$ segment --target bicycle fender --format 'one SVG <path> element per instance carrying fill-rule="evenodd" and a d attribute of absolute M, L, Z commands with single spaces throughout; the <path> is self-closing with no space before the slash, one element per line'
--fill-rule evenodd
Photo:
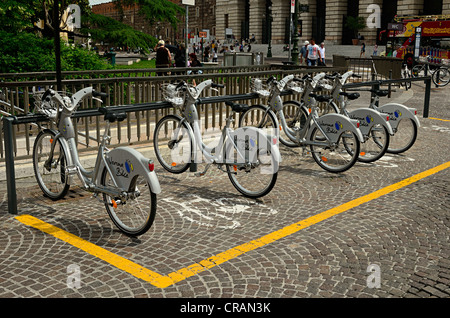
<path fill-rule="evenodd" d="M 134 176 L 140 175 L 145 177 L 153 193 L 157 194 L 161 193 L 161 187 L 155 171 L 150 171 L 149 164 L 154 162 L 145 157 L 135 149 L 127 147 L 118 147 L 108 152 L 105 158 L 111 172 L 114 176 L 118 186 L 128 190 Z M 100 172 L 98 178 L 100 178 L 105 164 L 103 160 L 100 165 Z M 101 184 L 98 179 L 98 184 Z"/>
<path fill-rule="evenodd" d="M 230 136 L 236 140 L 236 144 L 238 149 L 243 149 L 247 150 L 251 153 L 255 153 L 259 149 L 265 149 L 270 151 L 273 167 L 272 171 L 277 173 L 281 160 L 281 156 L 278 145 L 280 144 L 277 137 L 267 133 L 263 130 L 258 128 L 249 126 L 244 127 L 240 127 L 233 131 Z"/>
<path fill-rule="evenodd" d="M 410 108 L 404 105 L 397 103 L 389 103 L 378 107 L 378 110 L 383 113 L 389 114 L 389 121 L 393 129 L 396 129 L 400 120 L 403 118 L 411 118 L 417 125 L 417 127 L 420 127 L 420 122 L 415 114 L 416 108 Z"/>
<path fill-rule="evenodd" d="M 350 131 L 355 133 L 360 143 L 365 141 L 360 129 L 357 126 L 359 121 L 345 116 L 341 114 L 330 113 L 319 117 L 317 121 L 321 128 L 325 131 L 332 142 L 337 143 L 342 132 L 345 131 Z M 313 129 L 318 126 L 313 122 L 308 132 L 307 139 L 311 140 Z"/>
<path fill-rule="evenodd" d="M 368 108 L 360 108 L 353 111 L 349 112 L 349 117 L 357 120 L 361 123 L 359 128 L 364 136 L 367 136 L 370 132 L 371 128 L 376 124 L 379 124 L 385 127 L 390 135 L 394 134 L 392 127 L 387 119 L 388 117 L 385 115 L 382 116 L 378 111 Z"/>

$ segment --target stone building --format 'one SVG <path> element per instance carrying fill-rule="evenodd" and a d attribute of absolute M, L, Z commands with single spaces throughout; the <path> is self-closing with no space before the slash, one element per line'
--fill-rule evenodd
<path fill-rule="evenodd" d="M 107 16 L 131 26 L 135 29 L 172 43 L 179 42 L 184 42 L 185 36 L 184 32 L 185 28 L 185 15 L 180 15 L 178 18 L 180 22 L 175 30 L 168 22 L 156 22 L 151 25 L 138 13 L 140 7 L 136 4 L 124 7 L 122 17 L 113 2 L 109 2 L 92 6 L 93 13 Z M 192 36 L 205 29 L 209 30 L 211 36 L 215 36 L 215 18 L 216 0 L 196 0 L 196 7 L 189 7 L 188 22 L 189 33 Z M 182 0 L 168 0 L 181 6 L 182 6 Z"/>
<path fill-rule="evenodd" d="M 395 15 L 413 15 L 450 14 L 450 0 L 401 0 L 297 0 L 299 4 L 308 5 L 308 12 L 298 13 L 299 28 L 301 32 L 300 40 L 308 40 L 313 38 L 318 42 L 323 41 L 334 44 L 351 44 L 351 40 L 354 36 L 352 31 L 345 27 L 346 16 L 360 16 L 366 19 L 376 11 L 372 10 L 368 11 L 369 5 L 379 5 L 381 28 L 371 28 L 367 27 L 359 32 L 369 45 L 376 42 L 379 31 L 387 28 L 388 23 L 392 21 Z M 231 31 L 234 37 L 239 40 L 247 38 L 253 34 L 259 43 L 267 43 L 270 38 L 274 44 L 289 43 L 290 0 L 216 0 L 216 36 L 220 39 L 226 39 L 226 30 Z"/>
<path fill-rule="evenodd" d="M 377 5 L 380 9 L 380 28 L 367 27 L 359 32 L 368 45 L 376 43 L 380 30 L 385 30 L 395 15 L 450 15 L 450 0 L 297 0 L 303 7 L 307 6 L 308 10 L 298 14 L 298 25 L 301 41 L 313 38 L 318 42 L 324 41 L 333 44 L 351 44 L 354 36 L 352 31 L 345 26 L 346 16 L 361 16 L 366 20 L 375 11 L 368 6 Z M 190 35 L 194 35 L 203 30 L 209 30 L 211 36 L 223 42 L 228 38 L 238 40 L 250 38 L 254 35 L 258 43 L 268 43 L 270 39 L 273 44 L 289 43 L 290 9 L 290 0 L 195 0 L 195 6 L 189 8 L 188 26 Z M 168 23 L 158 22 L 152 26 L 137 14 L 138 5 L 124 8 L 123 22 L 128 24 L 139 30 L 166 40 L 184 42 L 185 16 L 179 16 L 180 23 L 175 31 Z M 112 2 L 93 6 L 93 12 L 119 19 L 119 15 Z M 169 0 L 180 5 L 182 0 Z"/>

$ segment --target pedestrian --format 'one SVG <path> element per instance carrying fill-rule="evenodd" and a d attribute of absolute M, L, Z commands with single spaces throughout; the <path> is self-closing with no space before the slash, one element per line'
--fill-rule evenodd
<path fill-rule="evenodd" d="M 208 45 L 205 49 L 203 59 L 204 62 L 209 62 L 210 54 L 210 48 Z"/>
<path fill-rule="evenodd" d="M 184 44 L 180 43 L 177 47 L 177 51 L 174 59 L 175 63 L 175 67 L 178 68 L 182 67 L 186 67 L 186 50 Z M 182 74 L 182 72 L 177 72 L 174 74 L 179 75 L 177 74 Z"/>
<path fill-rule="evenodd" d="M 362 57 L 365 57 L 365 44 L 363 41 L 362 43 L 360 55 L 360 59 Z"/>
<path fill-rule="evenodd" d="M 201 62 L 198 59 L 195 53 L 191 53 L 190 55 L 189 53 L 189 67 L 201 67 L 203 66 Z M 200 72 L 201 74 L 201 71 L 197 70 L 193 70 L 195 71 L 189 71 L 188 74 L 197 74 Z M 196 85 L 195 78 L 193 81 L 193 85 L 195 86 Z"/>
<path fill-rule="evenodd" d="M 307 47 L 307 51 L 306 55 L 307 63 L 308 66 L 315 66 L 317 65 L 317 61 L 319 57 L 319 46 L 316 44 L 314 39 L 312 39 L 310 43 Z"/>
<path fill-rule="evenodd" d="M 374 45 L 373 56 L 377 56 L 378 46 L 377 44 Z"/>
<path fill-rule="evenodd" d="M 309 45 L 309 41 L 305 41 L 303 46 L 301 47 L 299 55 L 300 55 L 300 64 L 301 66 L 303 62 L 303 58 L 304 60 L 306 65 L 307 46 Z"/>
<path fill-rule="evenodd" d="M 251 52 L 251 45 L 249 42 L 248 45 L 247 52 Z"/>
<path fill-rule="evenodd" d="M 326 66 L 325 59 L 325 50 L 324 43 L 323 41 L 320 45 L 319 50 L 319 66 Z"/>
<path fill-rule="evenodd" d="M 165 42 L 162 40 L 160 40 L 157 45 L 156 52 L 156 68 L 168 68 L 171 66 L 171 62 L 172 60 L 170 51 L 165 47 Z M 158 77 L 159 76 L 163 75 L 167 75 L 170 73 L 168 72 L 157 72 Z"/>
<path fill-rule="evenodd" d="M 217 52 L 218 50 L 217 46 L 212 50 L 214 50 L 213 57 L 212 61 L 214 62 L 218 62 L 218 56 Z"/>

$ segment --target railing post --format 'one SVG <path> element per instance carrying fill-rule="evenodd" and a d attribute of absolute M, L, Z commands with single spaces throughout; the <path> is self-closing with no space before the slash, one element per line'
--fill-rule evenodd
<path fill-rule="evenodd" d="M 16 192 L 15 173 L 14 160 L 13 131 L 13 127 L 14 117 L 3 117 L 4 136 L 5 152 L 6 175 L 7 181 L 8 212 L 11 214 L 17 214 L 17 199 Z"/>
<path fill-rule="evenodd" d="M 423 118 L 428 118 L 429 110 L 430 97 L 431 89 L 431 78 L 429 77 L 425 79 L 425 92 L 424 103 Z"/>

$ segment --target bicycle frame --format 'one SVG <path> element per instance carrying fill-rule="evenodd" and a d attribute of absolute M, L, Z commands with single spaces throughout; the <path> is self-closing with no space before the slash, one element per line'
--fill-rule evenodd
<path fill-rule="evenodd" d="M 317 82 L 326 75 L 321 73 L 312 78 L 313 85 L 308 79 L 306 82 L 307 84 L 302 93 L 302 99 L 303 105 L 311 106 L 311 112 L 308 111 L 308 117 L 305 126 L 298 131 L 294 131 L 288 127 L 283 111 L 283 102 L 280 96 L 281 91 L 287 83 L 294 79 L 294 75 L 289 75 L 279 81 L 275 88 L 273 83 L 272 95 L 269 102 L 269 106 L 276 111 L 279 115 L 282 127 L 288 138 L 302 146 L 313 145 L 324 145 L 324 143 L 314 143 L 310 141 L 313 129 L 317 127 L 326 139 L 326 143 L 330 144 L 337 143 L 340 135 L 339 133 L 342 129 L 354 132 L 360 142 L 365 141 L 358 127 L 359 122 L 339 114 L 327 114 L 319 117 L 317 110 L 316 99 L 310 96 L 314 89 Z"/>
<path fill-rule="evenodd" d="M 333 99 L 329 101 L 331 103 L 335 100 L 337 100 L 340 107 L 340 113 L 353 119 L 359 120 L 360 124 L 359 128 L 364 136 L 368 136 L 371 130 L 374 125 L 379 124 L 385 127 L 390 135 L 395 135 L 391 125 L 389 121 L 389 117 L 383 117 L 377 109 L 368 107 L 360 108 L 349 112 L 346 108 L 347 104 L 345 97 L 339 94 L 342 92 L 342 87 L 347 80 L 347 78 L 353 75 L 353 71 L 349 71 L 344 74 L 340 78 L 336 77 L 334 82 L 334 86 L 331 96 L 332 94 Z"/>
<path fill-rule="evenodd" d="M 180 127 L 182 127 L 184 122 L 189 123 L 186 126 L 191 139 L 194 144 L 192 145 L 191 162 L 198 162 L 195 149 L 198 148 L 208 164 L 231 164 L 239 166 L 246 166 L 249 168 L 251 157 L 249 157 L 247 150 L 251 153 L 256 149 L 251 145 L 246 148 L 241 148 L 239 143 L 243 141 L 242 137 L 252 138 L 253 137 L 257 138 L 254 145 L 270 147 L 271 152 L 278 164 L 281 160 L 281 155 L 276 147 L 272 147 L 271 138 L 259 129 L 252 127 L 240 127 L 234 130 L 230 126 L 234 112 L 226 119 L 226 125 L 222 130 L 220 138 L 217 144 L 213 149 L 204 144 L 199 123 L 199 118 L 196 107 L 197 100 L 203 90 L 212 84 L 212 80 L 206 80 L 194 87 L 187 87 L 185 90 L 185 107 L 182 118 L 180 120 Z M 226 159 L 230 159 L 224 154 L 234 149 L 237 153 L 238 157 L 237 161 L 230 162 Z M 174 139 L 178 139 L 176 135 Z M 230 143 L 233 148 L 230 148 Z M 241 151 L 243 149 L 246 151 Z"/>

